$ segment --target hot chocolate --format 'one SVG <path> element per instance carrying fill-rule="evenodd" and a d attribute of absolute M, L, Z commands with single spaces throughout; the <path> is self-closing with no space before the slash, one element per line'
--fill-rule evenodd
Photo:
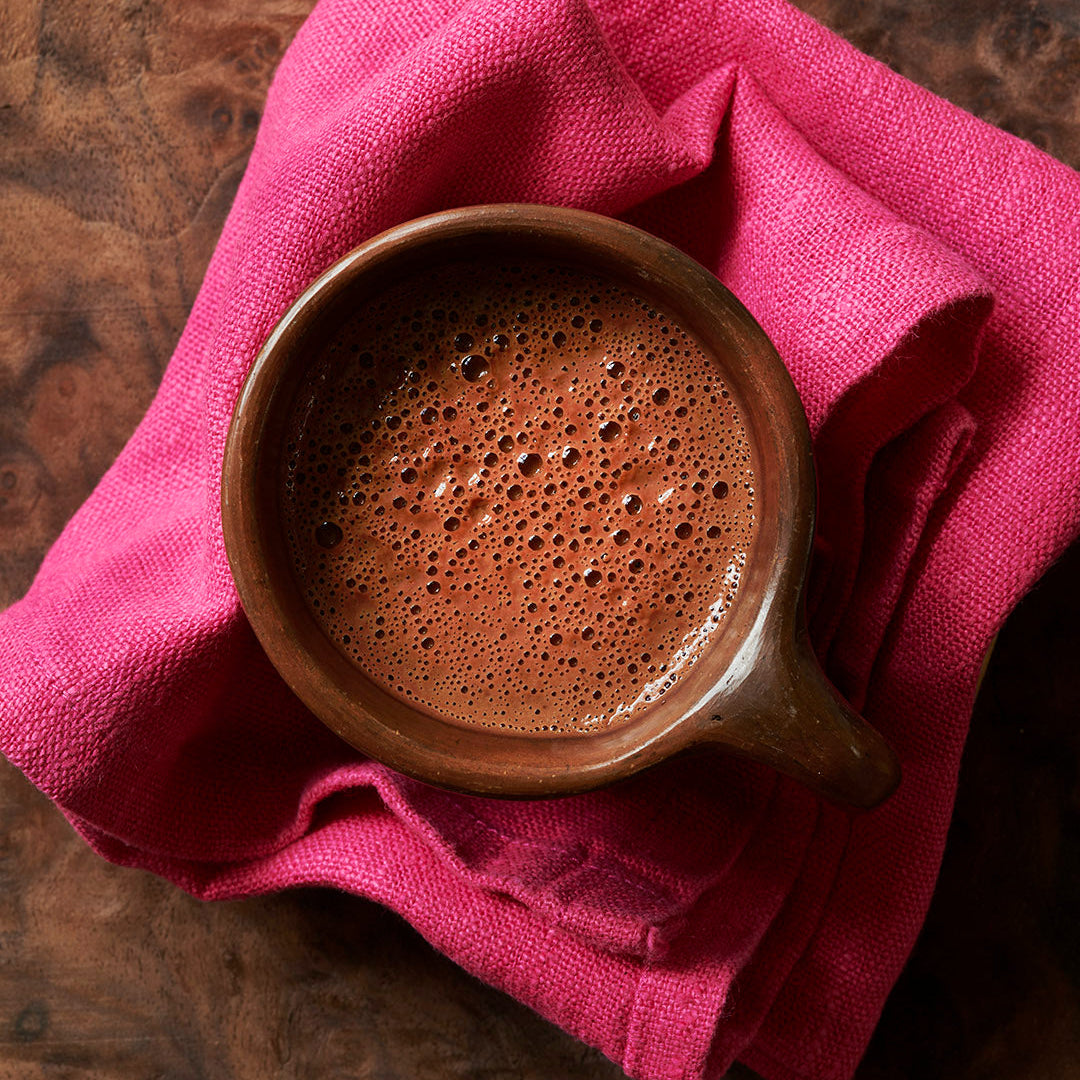
<path fill-rule="evenodd" d="M 312 365 L 291 417 L 285 461 L 285 520 L 294 566 L 313 614 L 339 648 L 376 681 L 401 699 L 456 723 L 521 733 L 584 733 L 626 722 L 671 688 L 724 626 L 755 531 L 754 451 L 721 366 L 675 318 L 629 288 L 565 265 L 530 260 L 521 262 L 466 262 L 421 272 L 357 306 Z"/>

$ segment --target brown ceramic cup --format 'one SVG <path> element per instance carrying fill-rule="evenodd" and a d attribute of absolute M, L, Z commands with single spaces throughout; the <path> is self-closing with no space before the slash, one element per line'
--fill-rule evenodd
<path fill-rule="evenodd" d="M 770 341 L 742 305 L 706 270 L 674 247 L 631 226 L 591 213 L 527 205 L 491 205 L 448 211 L 401 225 L 363 244 L 328 270 L 294 304 L 266 341 L 239 396 L 225 450 L 222 484 L 223 527 L 228 557 L 244 609 L 267 654 L 292 689 L 323 722 L 363 753 L 431 784 L 477 794 L 521 797 L 562 795 L 607 785 L 684 751 L 711 746 L 772 766 L 834 802 L 869 809 L 888 797 L 900 779 L 896 757 L 878 734 L 846 705 L 826 680 L 808 644 L 802 596 L 813 532 L 815 481 L 807 421 L 792 382 Z M 588 733 L 515 733 L 454 723 L 406 702 L 376 683 L 326 636 L 308 607 L 288 549 L 283 522 L 283 464 L 285 433 L 307 363 L 356 301 L 391 282 L 446 261 L 512 254 L 564 261 L 626 285 L 672 312 L 704 345 L 742 401 L 746 428 L 755 451 L 756 533 L 733 606 L 695 665 L 664 695 L 624 725 Z"/>

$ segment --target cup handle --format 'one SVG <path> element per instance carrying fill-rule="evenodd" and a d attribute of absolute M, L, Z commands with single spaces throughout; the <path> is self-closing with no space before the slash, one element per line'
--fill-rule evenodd
<path fill-rule="evenodd" d="M 824 675 L 804 631 L 794 636 L 794 645 L 778 648 L 770 655 L 758 656 L 742 678 L 729 685 L 703 729 L 704 740 L 745 758 L 762 762 L 799 781 L 828 800 L 857 809 L 869 809 L 881 803 L 898 787 L 901 766 L 886 741 L 843 700 Z"/>

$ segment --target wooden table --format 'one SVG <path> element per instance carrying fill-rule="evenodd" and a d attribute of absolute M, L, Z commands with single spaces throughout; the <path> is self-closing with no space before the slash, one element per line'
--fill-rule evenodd
<path fill-rule="evenodd" d="M 202 3 L 115 0 L 99 6 L 68 0 L 0 0 L 0 275 L 0 607 L 24 593 L 47 547 L 120 449 L 145 409 L 186 318 L 252 144 L 270 74 L 310 6 L 308 0 Z M 624 1075 L 608 1061 L 442 959 L 393 914 L 353 897 L 315 889 L 241 903 L 202 905 L 148 874 L 111 867 L 90 853 L 49 802 L 0 761 L 0 1077 L 340 1078 L 612 1078 Z M 864 1080 L 1080 1076 L 1080 681 L 1073 672 L 1079 650 L 1080 550 L 1074 550 L 1018 610 L 1001 637 L 978 708 L 941 880 L 925 932 L 891 1000 L 860 1075 Z M 800 0 L 807 10 L 901 72 L 1076 166 L 1080 164 L 1080 7 L 1070 0 Z"/>

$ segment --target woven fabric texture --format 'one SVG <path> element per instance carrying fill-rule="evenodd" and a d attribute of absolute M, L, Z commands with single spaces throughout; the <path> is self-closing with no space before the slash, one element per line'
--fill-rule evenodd
<path fill-rule="evenodd" d="M 0 746 L 108 860 L 154 870 L 200 898 L 241 897 L 300 884 L 325 883 L 375 898 L 402 913 L 441 951 L 602 1050 L 638 1078 L 719 1076 L 736 1057 L 773 1079 L 838 1080 L 852 1073 L 923 920 L 941 856 L 980 662 L 1004 616 L 1077 532 L 1080 507 L 1080 183 L 1072 171 L 905 81 L 778 0 L 370 0 L 321 0 L 277 72 L 253 155 L 194 309 L 153 405 L 124 451 L 49 553 L 29 594 L 0 617 Z M 608 791 L 540 804 L 476 800 L 428 789 L 356 755 L 300 706 L 265 659 L 240 609 L 225 558 L 218 505 L 222 447 L 238 390 L 264 337 L 305 286 L 347 250 L 386 227 L 433 210 L 492 201 L 551 202 L 623 217 L 679 245 L 727 283 L 773 338 L 797 385 L 812 425 L 820 484 L 820 519 L 809 593 L 814 644 L 832 678 L 887 737 L 903 759 L 903 786 L 883 808 L 854 820 L 763 770 L 716 757 L 675 762 Z"/>

